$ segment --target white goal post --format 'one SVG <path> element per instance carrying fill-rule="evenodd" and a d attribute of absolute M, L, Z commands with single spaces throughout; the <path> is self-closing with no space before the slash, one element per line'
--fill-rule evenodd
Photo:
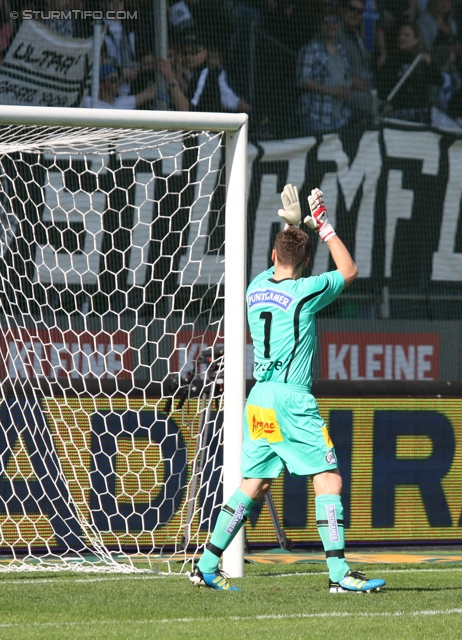
<path fill-rule="evenodd" d="M 71 146 L 78 155 L 83 149 L 92 154 L 91 145 L 99 145 L 98 130 L 103 129 L 106 141 L 110 139 L 113 131 L 116 138 L 123 130 L 125 138 L 122 147 L 127 147 L 128 152 L 137 151 L 137 139 L 143 140 L 143 132 L 160 132 L 159 148 L 169 143 L 173 138 L 168 132 L 181 134 L 183 132 L 199 136 L 205 132 L 220 132 L 224 141 L 221 146 L 225 160 L 226 173 L 224 217 L 224 243 L 226 250 L 218 251 L 215 262 L 224 262 L 224 319 L 223 323 L 224 351 L 223 426 L 223 465 L 222 472 L 223 500 L 234 491 L 241 481 L 240 468 L 243 410 L 245 399 L 245 360 L 246 338 L 245 303 L 246 273 L 246 196 L 247 118 L 246 114 L 227 114 L 176 112 L 108 110 L 100 109 L 79 109 L 1 106 L 0 111 L 0 158 L 20 158 L 22 165 L 29 163 L 27 154 L 43 153 L 44 148 L 47 154 L 46 163 L 38 168 L 32 165 L 22 169 L 20 188 L 25 192 L 22 202 L 28 204 L 34 197 L 31 182 L 35 188 L 36 172 L 42 172 L 50 167 L 58 167 L 61 174 L 70 173 L 73 168 L 72 163 L 63 170 L 58 160 L 49 153 L 55 139 L 60 148 Z M 16 403 L 11 411 L 18 410 L 24 415 L 34 411 L 27 407 L 27 401 L 22 405 L 16 393 L 36 395 L 37 389 L 44 391 L 44 396 L 52 398 L 52 393 L 57 381 L 50 375 L 50 380 L 43 382 L 47 375 L 44 371 L 45 366 L 49 367 L 45 357 L 36 350 L 29 359 L 35 358 L 38 369 L 34 372 L 27 362 L 21 361 L 20 347 L 34 352 L 33 338 L 40 333 L 43 323 L 40 316 L 42 306 L 37 307 L 37 326 L 31 329 L 26 320 L 30 312 L 27 300 L 23 300 L 18 292 L 18 308 L 25 309 L 24 314 L 15 315 L 11 313 L 6 326 L 4 321 L 0 329 L 5 344 L 16 344 L 14 353 L 8 351 L 9 347 L 2 347 L 0 357 L 2 361 L 0 369 L 5 372 L 2 385 L 8 384 Z M 14 257 L 7 260 L 5 256 L 12 251 L 11 237 L 15 236 L 15 243 L 21 243 L 18 230 L 27 233 L 31 225 L 27 220 L 23 226 L 15 221 L 16 231 L 12 230 L 12 221 L 15 217 L 12 207 L 17 205 L 18 195 L 14 181 L 8 173 L 8 169 L 3 168 L 0 177 L 1 194 L 3 201 L 1 214 L 4 222 L 4 228 L 0 230 L 0 257 L 2 261 L 2 294 L 16 303 L 16 293 L 14 289 L 16 280 L 23 286 L 24 277 L 23 266 L 18 267 L 19 271 L 15 272 L 17 262 Z M 45 240 L 41 249 L 43 261 L 40 268 L 48 273 L 51 285 L 40 289 L 41 294 L 47 296 L 52 288 L 54 297 L 63 305 L 59 309 L 65 321 L 69 313 L 63 292 L 70 293 L 68 284 L 92 279 L 95 287 L 99 286 L 100 278 L 91 272 L 91 261 L 88 257 L 88 270 L 76 275 L 72 270 L 72 261 L 82 255 L 82 232 L 76 232 L 77 249 L 74 257 L 69 258 L 66 249 L 60 249 L 59 259 L 61 265 L 70 264 L 69 268 L 60 267 L 62 271 L 60 284 L 53 284 L 58 262 L 52 263 L 46 253 Z M 50 182 L 46 187 L 49 199 L 57 198 L 55 209 L 49 204 L 49 219 L 56 224 L 56 229 L 47 228 L 43 231 L 40 220 L 35 222 L 34 233 L 36 228 L 48 238 L 51 233 L 57 234 L 62 242 L 67 231 L 62 225 L 61 213 L 63 193 L 54 192 L 55 184 Z M 244 558 L 244 532 L 242 531 L 223 556 L 223 569 L 233 577 L 243 576 Z M 94 524 L 90 519 L 86 536 L 87 542 L 93 551 L 110 565 L 116 555 L 112 548 L 105 549 Z M 192 250 L 182 253 L 183 264 L 189 259 L 188 268 L 192 273 L 195 268 L 201 282 L 207 282 L 207 263 L 197 267 L 197 258 Z M 82 182 L 89 172 L 85 160 L 81 161 L 81 168 L 74 177 L 78 182 L 75 192 L 83 191 Z M 56 457 L 59 461 L 57 474 L 65 484 L 69 478 L 64 468 L 70 461 L 62 462 L 62 451 Z M 85 520 L 85 498 L 78 504 L 70 503 L 70 510 Z M 137 251 L 146 265 L 149 261 L 149 253 L 137 235 Z M 22 563 L 20 557 L 15 555 L 11 565 L 5 564 L 5 568 L 15 568 L 28 569 L 31 565 L 26 562 Z M 188 225 L 198 225 L 197 235 L 202 237 L 208 233 L 202 221 L 198 222 L 190 218 Z M 68 375 L 83 380 L 82 399 L 87 391 L 85 373 L 73 371 Z M 209 206 L 212 197 L 207 194 L 202 195 L 202 183 L 195 185 L 198 200 L 204 196 Z M 24 443 L 15 444 L 16 449 L 8 459 L 19 460 Z M 41 278 L 36 275 L 28 281 L 28 288 L 35 296 L 37 281 Z M 149 175 L 140 184 L 138 193 L 148 193 Z M 186 277 L 186 266 L 178 278 L 184 277 L 184 285 L 192 288 L 195 283 Z M 129 263 L 131 282 L 138 282 L 136 267 Z M 129 561 L 122 564 L 122 570 L 138 570 L 136 564 Z M 122 325 L 116 314 L 112 312 L 110 320 L 118 330 Z M 31 545 L 21 553 L 23 557 L 32 558 L 35 552 Z M 6 547 L 0 521 L 0 549 L 4 553 Z M 93 238 L 95 251 L 100 251 L 98 229 Z M 74 211 L 72 206 L 78 207 L 74 204 L 67 205 L 75 216 L 79 215 L 83 218 L 86 212 Z M 64 424 L 67 418 L 67 409 L 61 409 L 60 420 Z M 172 333 L 172 348 L 177 348 L 179 337 Z M 92 194 L 85 193 L 89 198 L 89 209 L 93 212 L 94 204 Z M 87 354 L 85 344 L 82 352 L 79 356 L 82 360 L 95 354 Z M 31 336 L 26 348 L 24 335 L 29 331 Z M 126 229 L 111 228 L 113 236 Z M 154 207 L 160 206 L 152 194 L 145 197 L 153 199 Z M 38 243 L 35 236 L 27 240 L 30 245 Z M 104 339 L 112 345 L 113 337 L 109 333 Z M 44 543 L 45 554 L 51 555 L 48 543 Z M 46 339 L 51 343 L 56 339 L 54 333 Z M 24 177 L 29 169 L 33 177 L 29 179 Z M 55 433 L 53 433 L 49 446 L 53 448 Z M 128 469 L 132 450 L 126 456 Z M 54 456 L 54 452 L 46 450 L 43 455 Z M 15 379 L 10 379 L 9 372 L 15 370 Z M 200 316 L 202 312 L 201 300 L 197 304 Z M 24 453 L 32 458 L 35 453 L 29 450 Z M 190 526 L 182 518 L 180 527 Z M 14 526 L 14 519 L 11 515 L 8 526 Z M 185 567 L 187 559 L 184 554 L 181 567 Z M 10 192 L 5 191 L 4 186 L 7 182 L 10 186 Z M 95 259 L 100 261 L 104 259 L 98 252 Z M 123 266 L 127 264 L 127 257 L 122 255 Z M 84 455 L 83 450 L 79 450 L 76 459 Z M 129 486 L 127 480 L 120 481 L 122 486 Z M 13 502 L 13 497 L 6 502 L 8 508 Z M 96 353 L 95 358 L 99 357 L 98 346 L 94 346 Z M 9 470 L 10 477 L 15 480 L 14 471 Z M 145 344 L 140 344 L 139 353 L 145 349 Z M 61 320 L 57 319 L 56 329 L 59 330 Z M 42 139 L 42 132 L 46 132 L 46 143 Z M 89 473 L 95 473 L 89 461 Z M 103 328 L 106 320 L 98 318 Z M 43 568 L 50 568 L 49 564 L 39 564 Z M 64 561 L 62 565 L 68 568 L 73 564 L 68 564 Z M 68 493 L 74 495 L 76 490 L 71 488 Z M 119 384 L 116 379 L 115 388 L 123 388 Z M 75 363 L 75 354 L 68 357 Z M 121 171 L 125 170 L 125 166 L 121 160 Z M 101 176 L 97 173 L 96 180 L 98 184 Z M 54 497 L 49 494 L 48 499 L 53 502 Z M 159 287 L 163 290 L 164 282 L 160 282 Z M 68 445 L 60 443 L 61 450 Z M 27 477 L 21 487 L 27 486 Z M 176 157 L 172 165 L 175 172 Z M 52 561 L 57 563 L 58 557 L 53 557 Z M 142 455 L 138 450 L 132 455 Z M 117 272 L 113 281 L 117 284 Z M 141 354 L 136 362 L 141 363 Z M 119 570 L 113 566 L 108 570 Z M 40 207 L 45 206 L 40 199 Z M 144 295 L 141 290 L 141 296 L 145 302 Z M 111 396 L 107 399 L 111 406 Z M 91 321 L 84 318 L 85 324 Z M 208 536 L 211 529 L 208 523 Z M 134 234 L 133 229 L 126 232 Z M 81 338 L 75 338 L 79 344 Z M 172 392 L 173 402 L 176 396 Z M 13 274 L 10 284 L 8 279 Z M 1 401 L 5 398 L 3 391 Z M 162 335 L 159 339 L 159 345 L 162 340 Z M 173 224 L 167 220 L 165 224 Z M 171 233 L 179 231 L 175 228 Z M 154 272 L 156 267 L 151 265 Z M 31 498 L 26 496 L 25 501 Z M 139 210 L 143 207 L 141 202 Z"/>

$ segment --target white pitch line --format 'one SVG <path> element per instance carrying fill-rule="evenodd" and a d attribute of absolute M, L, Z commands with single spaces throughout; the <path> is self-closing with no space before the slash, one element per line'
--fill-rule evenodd
<path fill-rule="evenodd" d="M 47 583 L 58 585 L 64 583 L 91 583 L 113 581 L 142 580 L 164 579 L 181 577 L 182 579 L 189 576 L 186 574 L 174 574 L 162 576 L 157 574 L 154 575 L 134 576 L 135 575 L 119 577 L 111 576 L 85 579 L 59 578 L 57 575 L 56 578 L 20 579 L 14 580 L 16 579 L 2 581 L 0 576 L 0 585 L 43 584 Z"/>
<path fill-rule="evenodd" d="M 402 611 L 370 613 L 364 612 L 345 612 L 311 613 L 262 615 L 248 616 L 229 616 L 225 618 L 220 618 L 220 622 L 226 621 L 233 622 L 244 622 L 260 620 L 278 620 L 311 619 L 320 618 L 324 619 L 333 618 L 359 617 L 368 618 L 414 617 L 462 614 L 462 609 L 457 608 L 442 610 L 426 610 L 406 612 Z M 35 628 L 93 626 L 127 624 L 134 625 L 183 624 L 198 623 L 215 623 L 219 620 L 207 618 L 188 617 L 184 618 L 137 620 L 100 620 L 84 621 L 35 623 L 1 623 L 0 628 Z"/>
<path fill-rule="evenodd" d="M 184 579 L 189 577 L 188 573 L 178 574 L 163 574 L 143 575 L 103 576 L 92 578 L 60 578 L 57 573 L 55 577 L 51 578 L 23 579 L 14 579 L 1 581 L 2 575 L 0 572 L 0 585 L 46 584 L 53 584 L 57 585 L 65 583 L 91 583 L 115 581 L 140 580 L 148 580 L 178 578 Z M 417 569 L 413 568 L 399 569 L 382 569 L 378 573 L 422 573 L 427 572 L 434 573 L 457 572 L 462 572 L 462 565 L 461 567 L 430 569 Z M 329 574 L 326 570 L 321 572 L 298 572 L 282 574 L 271 574 L 246 576 L 250 578 L 275 578 L 306 577 L 325 576 Z"/>
<path fill-rule="evenodd" d="M 385 573 L 408 573 L 413 572 L 418 573 L 429 572 L 433 573 L 442 572 L 462 572 L 462 566 L 458 567 L 435 569 L 418 569 L 411 567 L 404 569 L 381 569 L 378 571 L 380 574 Z M 296 576 L 298 577 L 306 575 L 308 576 L 323 575 L 328 575 L 327 570 L 322 572 L 299 572 L 280 574 L 265 575 L 264 577 L 289 577 Z M 367 573 L 370 573 L 369 568 Z M 261 577 L 259 576 L 251 576 L 254 577 Z"/>

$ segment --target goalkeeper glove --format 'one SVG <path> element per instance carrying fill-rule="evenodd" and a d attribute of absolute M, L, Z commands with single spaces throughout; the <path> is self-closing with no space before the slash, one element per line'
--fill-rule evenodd
<path fill-rule="evenodd" d="M 322 242 L 324 242 L 336 235 L 335 231 L 328 221 L 327 212 L 324 202 L 324 197 L 322 191 L 316 188 L 311 191 L 311 195 L 308 196 L 308 201 L 311 213 L 311 214 L 304 219 L 305 224 L 318 233 Z"/>
<path fill-rule="evenodd" d="M 299 201 L 298 190 L 296 186 L 293 188 L 291 184 L 287 184 L 281 194 L 281 198 L 283 206 L 283 209 L 279 209 L 278 215 L 284 219 L 286 223 L 286 227 L 291 226 L 299 227 L 301 219 L 301 209 Z"/>

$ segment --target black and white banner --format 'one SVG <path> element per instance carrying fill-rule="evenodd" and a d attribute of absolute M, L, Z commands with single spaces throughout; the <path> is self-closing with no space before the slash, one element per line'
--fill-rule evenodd
<path fill-rule="evenodd" d="M 79 107 L 82 102 L 92 63 L 92 39 L 80 39 L 63 37 L 40 22 L 33 20 L 24 20 L 21 25 L 0 67 L 0 104 L 7 105 L 64 107 Z"/>
<path fill-rule="evenodd" d="M 222 282 L 224 264 L 221 246 L 224 239 L 224 185 L 216 189 L 224 156 L 219 141 L 197 136 L 201 157 L 209 156 L 207 162 L 197 162 L 190 148 L 183 153 L 180 139 L 171 143 L 171 159 L 163 146 L 163 158 L 153 163 L 153 149 L 146 150 L 146 161 L 123 159 L 119 154 L 53 159 L 50 154 L 24 156 L 25 164 L 3 156 L 3 192 L 15 194 L 3 208 L 12 207 L 20 233 L 27 231 L 28 243 L 20 245 L 31 282 L 86 288 L 96 286 L 104 274 L 118 274 L 109 278 L 111 293 L 166 280 L 173 292 L 191 284 L 211 286 Z M 370 284 L 370 290 L 379 290 L 386 284 L 413 291 L 446 282 L 457 288 L 462 284 L 462 231 L 459 223 L 462 191 L 462 138 L 439 130 L 388 125 L 381 128 L 340 135 L 266 142 L 248 147 L 248 239 L 247 254 L 249 279 L 269 266 L 272 243 L 282 224 L 277 212 L 281 205 L 280 193 L 287 182 L 299 187 L 304 217 L 308 213 L 307 196 L 316 185 L 324 192 L 330 221 L 351 252 L 359 268 L 359 280 Z M 333 267 L 327 249 L 313 233 L 311 273 L 315 275 Z M 11 247 L 16 242 L 13 228 L 4 236 Z M 165 234 L 162 252 L 163 260 L 158 260 L 160 235 Z M 33 167 L 33 189 L 28 186 L 29 170 L 27 163 Z"/>
<path fill-rule="evenodd" d="M 263 155 L 251 165 L 252 173 L 251 192 L 259 191 L 259 198 L 249 201 L 250 213 L 254 218 L 255 232 L 251 248 L 251 278 L 265 267 L 272 224 L 279 219 L 275 214 L 280 205 L 279 192 L 286 181 L 299 186 L 303 204 L 312 187 L 319 186 L 324 193 L 330 221 L 349 247 L 359 268 L 359 278 L 372 279 L 379 283 L 385 280 L 397 280 L 401 285 L 414 287 L 423 280 L 462 282 L 462 256 L 458 229 L 462 189 L 462 139 L 436 130 L 410 129 L 389 126 L 375 131 L 365 131 L 355 140 L 342 138 L 336 134 L 325 136 L 321 141 L 312 139 L 262 143 Z M 312 274 L 317 274 L 329 269 L 329 252 L 324 245 L 318 244 L 313 257 Z"/>

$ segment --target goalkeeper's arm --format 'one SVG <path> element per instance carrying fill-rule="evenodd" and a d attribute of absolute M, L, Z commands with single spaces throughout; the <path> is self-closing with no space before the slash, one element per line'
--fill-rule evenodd
<path fill-rule="evenodd" d="M 327 210 L 325 206 L 323 194 L 319 189 L 313 189 L 308 199 L 311 215 L 307 216 L 304 221 L 307 225 L 318 233 L 321 241 L 327 243 L 327 245 L 337 268 L 342 274 L 345 280 L 345 287 L 351 284 L 356 278 L 358 273 L 358 269 L 346 247 L 337 235 L 332 226 L 328 221 Z"/>
<path fill-rule="evenodd" d="M 358 274 L 358 269 L 353 260 L 351 255 L 346 247 L 337 235 L 334 235 L 326 242 L 333 260 L 338 270 L 343 275 L 345 282 L 345 287 L 349 286 L 356 278 Z"/>

